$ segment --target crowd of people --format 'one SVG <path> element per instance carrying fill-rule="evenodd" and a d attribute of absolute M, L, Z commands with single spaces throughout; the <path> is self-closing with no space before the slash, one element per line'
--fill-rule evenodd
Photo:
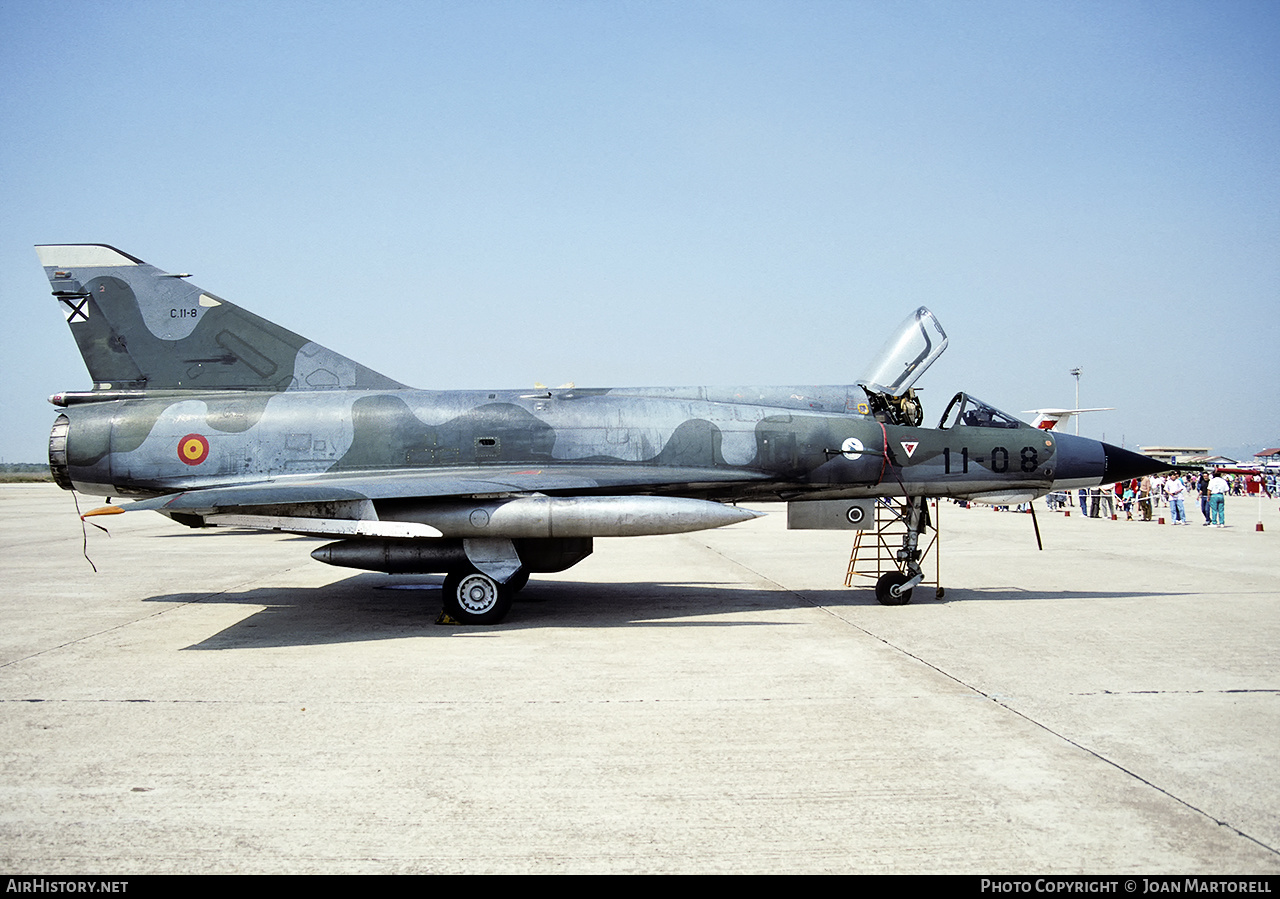
<path fill-rule="evenodd" d="M 1127 520 L 1153 520 L 1161 506 L 1167 507 L 1173 525 L 1189 525 L 1186 510 L 1190 493 L 1197 495 L 1204 526 L 1225 527 L 1225 498 L 1228 494 L 1237 495 L 1260 492 L 1271 498 L 1276 492 L 1275 475 L 1232 475 L 1203 471 L 1199 475 L 1174 473 L 1118 482 L 1113 485 L 1079 489 L 1076 499 L 1084 516 L 1116 518 L 1123 514 Z M 1061 491 L 1047 495 L 1046 500 L 1051 510 L 1070 509 L 1073 503 L 1069 493 Z M 1249 476 L 1257 479 L 1250 490 Z"/>

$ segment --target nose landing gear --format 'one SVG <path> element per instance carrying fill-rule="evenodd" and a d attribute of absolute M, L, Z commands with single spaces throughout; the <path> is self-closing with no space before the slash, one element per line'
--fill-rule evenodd
<path fill-rule="evenodd" d="M 925 582 L 924 561 L 939 539 L 936 524 L 932 523 L 927 498 L 909 499 L 899 502 L 881 498 L 876 507 L 876 530 L 856 534 L 844 585 L 852 587 L 855 576 L 876 578 L 875 593 L 877 600 L 883 605 L 903 605 L 909 603 L 915 589 Z M 946 593 L 939 583 L 939 560 L 935 553 L 934 583 L 937 598 L 941 599 Z M 921 549 L 920 539 L 931 525 L 935 530 L 933 538 Z M 936 502 L 933 515 L 937 516 Z"/>

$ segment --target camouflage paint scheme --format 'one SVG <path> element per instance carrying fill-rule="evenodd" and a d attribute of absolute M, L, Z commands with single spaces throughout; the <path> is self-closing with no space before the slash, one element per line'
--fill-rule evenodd
<path fill-rule="evenodd" d="M 1038 430 L 962 394 L 956 398 L 957 424 L 931 430 L 869 386 L 432 391 L 412 389 L 110 246 L 85 244 L 36 248 L 94 383 L 92 390 L 51 397 L 62 409 L 50 441 L 50 466 L 60 486 L 89 494 L 143 498 L 123 508 L 155 510 L 192 526 L 222 523 L 371 540 L 322 557 L 324 561 L 385 570 L 447 571 L 494 581 L 464 585 L 476 603 L 452 610 L 469 620 L 494 620 L 486 603 L 533 571 L 557 571 L 587 555 L 593 536 L 692 530 L 745 520 L 754 514 L 718 504 L 747 500 L 822 501 L 874 496 L 1030 498 L 1053 489 L 1115 480 L 1151 460 L 1091 440 Z"/>

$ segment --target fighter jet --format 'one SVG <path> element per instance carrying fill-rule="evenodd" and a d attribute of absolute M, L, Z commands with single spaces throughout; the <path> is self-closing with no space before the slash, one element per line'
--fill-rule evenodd
<path fill-rule="evenodd" d="M 738 502 L 786 501 L 791 527 L 865 527 L 875 497 L 896 497 L 909 524 L 896 569 L 879 578 L 875 594 L 884 604 L 904 604 L 922 580 L 918 539 L 928 526 L 927 497 L 1023 502 L 1052 491 L 1103 484 L 1161 470 L 1162 463 L 1112 445 L 1031 426 L 963 392 L 954 395 L 937 428 L 926 428 L 914 384 L 949 343 L 937 318 L 924 306 L 910 314 L 862 379 L 849 386 L 644 388 L 435 391 L 408 387 L 194 285 L 187 274 L 167 273 L 109 245 L 40 245 L 36 250 L 93 382 L 91 390 L 58 393 L 48 455 L 54 480 L 66 490 L 134 501 L 91 510 L 88 516 L 151 509 L 192 528 L 226 526 L 336 538 L 311 554 L 322 563 L 382 572 L 444 574 L 444 611 L 460 624 L 501 622 L 530 575 L 563 571 L 592 553 L 594 538 L 677 533 L 724 526 L 756 517 Z"/>

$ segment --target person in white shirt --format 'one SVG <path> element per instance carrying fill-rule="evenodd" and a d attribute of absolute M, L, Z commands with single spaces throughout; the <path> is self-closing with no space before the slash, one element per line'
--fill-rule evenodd
<path fill-rule="evenodd" d="M 1164 489 L 1167 496 L 1173 525 L 1188 525 L 1185 514 L 1184 498 L 1185 486 L 1180 476 L 1174 475 L 1165 480 Z"/>
<path fill-rule="evenodd" d="M 1229 488 L 1228 482 L 1220 474 L 1216 474 L 1209 480 L 1208 489 L 1210 496 L 1210 506 L 1211 522 L 1214 527 L 1225 527 L 1225 496 Z"/>

